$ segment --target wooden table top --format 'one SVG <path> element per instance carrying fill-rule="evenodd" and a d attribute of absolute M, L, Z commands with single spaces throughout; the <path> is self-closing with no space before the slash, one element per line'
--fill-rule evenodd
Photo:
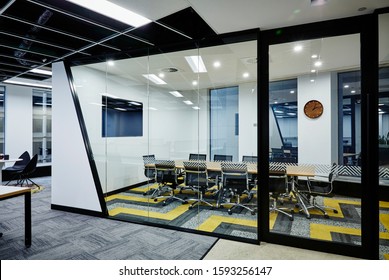
<path fill-rule="evenodd" d="M 9 186 L 4 186 L 0 185 L 0 199 L 1 199 L 13 196 L 20 194 L 26 193 L 27 192 L 31 192 L 31 189 L 27 187 Z"/>

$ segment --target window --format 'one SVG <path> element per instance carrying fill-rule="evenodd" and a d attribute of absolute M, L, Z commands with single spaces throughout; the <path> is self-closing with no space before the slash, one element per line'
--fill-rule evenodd
<path fill-rule="evenodd" d="M 4 106 L 5 94 L 5 88 L 4 86 L 0 86 L 0 153 L 4 153 L 4 140 L 5 136 L 4 133 L 4 127 L 5 117 L 4 112 L 5 104 Z"/>
<path fill-rule="evenodd" d="M 51 162 L 51 118 L 52 114 L 51 107 L 52 104 L 51 93 L 50 91 L 36 90 L 34 88 L 33 93 L 33 154 L 38 154 L 38 162 Z"/>

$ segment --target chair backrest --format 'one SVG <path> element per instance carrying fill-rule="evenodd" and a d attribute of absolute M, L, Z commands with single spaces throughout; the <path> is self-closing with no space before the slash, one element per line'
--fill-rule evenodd
<path fill-rule="evenodd" d="M 169 183 L 176 184 L 177 182 L 176 170 L 175 163 L 173 160 L 156 160 L 155 163 L 156 177 L 156 181 L 159 183 Z"/>
<path fill-rule="evenodd" d="M 18 157 L 23 160 L 19 161 L 18 161 L 12 166 L 17 167 L 25 167 L 29 162 L 31 160 L 30 155 L 27 150 L 24 152 Z"/>
<path fill-rule="evenodd" d="M 233 156 L 231 155 L 221 155 L 215 154 L 214 157 L 214 161 L 231 161 L 233 160 Z"/>
<path fill-rule="evenodd" d="M 221 164 L 222 180 L 223 188 L 242 189 L 247 189 L 249 188 L 247 167 L 246 163 L 238 163 L 222 162 Z"/>
<path fill-rule="evenodd" d="M 147 178 L 152 179 L 154 179 L 155 175 L 155 155 L 145 155 L 143 156 L 144 168 L 144 174 Z M 153 166 L 150 166 L 151 165 Z"/>
<path fill-rule="evenodd" d="M 192 152 L 189 156 L 189 160 L 200 160 L 205 161 L 206 159 L 206 154 L 192 154 Z"/>
<path fill-rule="evenodd" d="M 243 156 L 242 158 L 242 162 L 256 162 L 258 161 L 258 157 L 256 156 Z"/>
<path fill-rule="evenodd" d="M 144 164 L 154 164 L 155 162 L 155 155 L 145 155 L 144 154 L 143 159 Z"/>
<path fill-rule="evenodd" d="M 208 186 L 208 179 L 207 166 L 205 161 L 184 161 L 183 163 L 185 171 L 185 184 L 188 186 Z"/>
<path fill-rule="evenodd" d="M 37 164 L 38 158 L 38 154 L 35 154 L 24 168 L 21 175 L 24 176 L 28 176 L 35 172 Z"/>
<path fill-rule="evenodd" d="M 286 192 L 287 186 L 287 176 L 285 172 L 284 171 L 281 171 L 277 172 L 273 172 L 269 173 L 269 192 L 274 193 Z"/>

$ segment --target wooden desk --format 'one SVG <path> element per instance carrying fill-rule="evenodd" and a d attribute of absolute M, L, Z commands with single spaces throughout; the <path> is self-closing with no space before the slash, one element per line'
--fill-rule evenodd
<path fill-rule="evenodd" d="M 24 195 L 25 197 L 25 245 L 28 249 L 31 245 L 31 231 L 32 233 L 31 226 L 31 189 L 27 187 L 2 186 L 0 186 L 0 201 L 19 196 Z"/>

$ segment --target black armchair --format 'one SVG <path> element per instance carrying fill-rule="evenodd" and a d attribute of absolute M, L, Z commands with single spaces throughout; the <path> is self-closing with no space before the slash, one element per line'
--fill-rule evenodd
<path fill-rule="evenodd" d="M 188 199 L 195 202 L 189 206 L 189 209 L 192 209 L 194 205 L 199 204 L 204 204 L 209 206 L 213 208 L 212 204 L 204 199 L 205 191 L 209 190 L 208 179 L 207 167 L 205 161 L 184 161 L 185 177 L 185 185 L 190 187 L 195 190 L 198 194 L 198 198 Z"/>
<path fill-rule="evenodd" d="M 6 168 L 2 170 L 4 176 L 8 178 L 9 178 L 9 180 L 7 184 L 7 186 L 9 182 L 17 178 L 22 170 L 24 169 L 31 159 L 29 154 L 28 151 L 24 151 L 19 157 L 19 159 L 23 159 L 21 161 L 17 161 L 14 165 Z"/>
<path fill-rule="evenodd" d="M 159 186 L 153 194 L 152 198 L 156 201 L 161 198 L 165 198 L 163 204 L 165 205 L 170 202 L 174 200 L 180 201 L 184 204 L 188 203 L 186 200 L 176 196 L 174 192 L 179 184 L 183 182 L 178 181 L 177 171 L 174 160 L 156 160 L 155 164 L 156 176 L 156 180 Z M 162 194 L 169 192 L 169 195 L 166 196 Z"/>
<path fill-rule="evenodd" d="M 17 185 L 23 186 L 24 184 L 28 185 L 29 182 L 39 188 L 41 187 L 33 181 L 31 180 L 31 176 L 36 170 L 38 158 L 38 156 L 39 155 L 35 154 L 23 169 L 15 173 L 15 178 L 17 178 Z"/>
<path fill-rule="evenodd" d="M 227 212 L 231 215 L 234 209 L 239 207 L 250 211 L 252 215 L 255 215 L 255 209 L 251 208 L 246 204 L 241 203 L 241 197 L 244 193 L 248 196 L 248 200 L 250 200 L 252 195 L 250 191 L 247 168 L 247 165 L 244 163 L 233 163 L 221 162 L 222 182 L 222 189 L 219 193 L 218 203 L 222 207 L 225 205 L 229 205 L 233 206 Z M 235 201 L 233 203 L 230 199 L 235 197 Z"/>
<path fill-rule="evenodd" d="M 283 214 L 287 216 L 291 221 L 295 220 L 293 215 L 294 213 L 293 209 L 279 208 L 277 205 L 277 200 L 279 199 L 280 195 L 284 195 L 287 192 L 288 186 L 287 176 L 284 170 L 279 172 L 269 173 L 269 192 L 272 203 L 269 208 L 269 212 L 278 212 Z M 290 213 L 287 212 L 289 209 Z"/>

